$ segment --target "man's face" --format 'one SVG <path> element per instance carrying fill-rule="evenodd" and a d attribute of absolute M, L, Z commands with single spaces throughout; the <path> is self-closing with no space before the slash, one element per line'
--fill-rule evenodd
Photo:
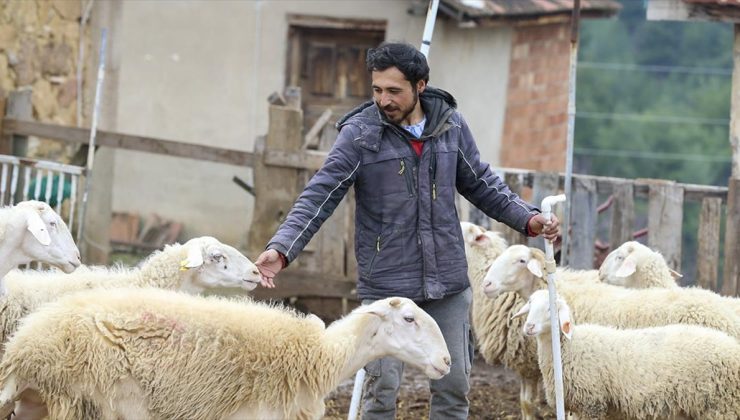
<path fill-rule="evenodd" d="M 391 67 L 385 70 L 372 72 L 372 78 L 373 98 L 379 108 L 385 115 L 388 120 L 396 124 L 403 122 L 414 110 L 418 102 L 418 95 L 425 87 L 425 81 L 419 81 L 417 88 L 414 88 L 410 82 L 406 79 L 402 72 L 395 67 Z"/>

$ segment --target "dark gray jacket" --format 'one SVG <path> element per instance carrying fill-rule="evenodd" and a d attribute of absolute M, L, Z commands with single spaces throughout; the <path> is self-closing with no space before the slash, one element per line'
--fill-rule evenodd
<path fill-rule="evenodd" d="M 460 292 L 469 286 L 463 240 L 455 203 L 456 191 L 489 216 L 525 234 L 529 218 L 538 211 L 513 193 L 480 157 L 471 132 L 460 113 L 456 111 L 454 98 L 445 91 L 429 87 L 419 96 L 427 121 L 421 138 L 426 141 L 421 157 L 417 157 L 408 140 L 411 135 L 401 128 L 387 121 L 373 102 L 365 103 L 343 118 L 337 125 L 340 130 L 338 137 L 323 166 L 310 181 L 297 200 L 287 218 L 266 247 L 283 253 L 289 262 L 294 260 L 322 224 L 332 213 L 350 186 L 354 185 L 356 195 L 355 248 L 359 277 L 357 291 L 360 299 L 379 299 L 391 296 L 404 296 L 416 301 L 437 299 Z"/>

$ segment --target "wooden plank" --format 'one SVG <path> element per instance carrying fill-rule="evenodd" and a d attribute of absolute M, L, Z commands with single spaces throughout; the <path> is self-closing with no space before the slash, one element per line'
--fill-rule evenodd
<path fill-rule="evenodd" d="M 572 238 L 568 260 L 569 266 L 575 269 L 592 269 L 594 260 L 594 243 L 596 236 L 597 197 L 596 184 L 593 180 L 584 180 L 575 178 L 573 184 L 573 194 L 571 210 L 571 226 L 567 227 L 572 231 Z"/>
<path fill-rule="evenodd" d="M 332 109 L 328 107 L 321 115 L 305 136 L 303 146 L 304 149 L 316 149 L 319 145 L 321 139 L 319 135 L 324 127 L 329 121 L 333 114 Z M 328 149 L 322 149 L 323 150 L 330 150 Z"/>
<path fill-rule="evenodd" d="M 732 153 L 731 178 L 740 178 L 740 24 L 736 23 L 734 26 L 733 67 L 731 103 L 730 136 L 730 140 Z"/>
<path fill-rule="evenodd" d="M 320 169 L 327 156 L 326 152 L 308 150 L 300 152 L 294 152 L 270 149 L 264 151 L 263 158 L 264 165 L 289 168 L 316 170 Z"/>
<path fill-rule="evenodd" d="M 329 297 L 336 298 L 344 298 L 356 300 L 356 283 L 346 278 L 321 274 L 308 273 L 289 268 L 279 274 L 275 280 L 276 288 L 272 289 L 268 289 L 260 287 L 249 293 L 257 300 L 273 299 L 282 299 L 297 296 Z"/>
<path fill-rule="evenodd" d="M 96 136 L 96 142 L 98 146 L 146 152 L 171 156 L 210 161 L 239 166 L 252 166 L 254 161 L 253 153 L 210 146 L 201 145 L 141 136 L 130 135 L 98 130 Z M 89 140 L 89 129 L 73 127 L 30 121 L 22 121 L 16 118 L 6 118 L 3 122 L 3 134 L 19 134 L 63 141 L 70 143 L 87 144 Z"/>
<path fill-rule="evenodd" d="M 722 201 L 717 198 L 705 198 L 702 203 L 698 233 L 698 245 L 696 262 L 697 266 L 697 285 L 706 289 L 717 291 L 718 279 L 720 232 Z"/>
<path fill-rule="evenodd" d="M 558 192 L 559 175 L 554 172 L 538 172 L 534 174 L 533 183 L 533 196 L 531 203 L 538 207 L 540 207 L 542 201 L 545 197 L 557 194 Z M 544 249 L 544 241 L 542 237 L 537 237 L 535 238 L 529 238 L 528 241 L 529 246 Z M 557 212 L 558 208 L 554 208 L 555 212 Z"/>
<path fill-rule="evenodd" d="M 348 29 L 366 31 L 378 31 L 385 32 L 387 25 L 386 19 L 355 19 L 323 16 L 319 16 L 295 14 L 287 14 L 288 24 L 292 26 L 326 29 L 328 28 L 337 29 Z"/>
<path fill-rule="evenodd" d="M 21 89 L 10 92 L 6 105 L 6 117 L 21 120 L 28 120 L 32 119 L 32 93 L 31 89 Z M 10 138 L 10 154 L 23 157 L 27 156 L 28 140 L 29 134 L 25 134 L 9 133 L 5 132 L 4 135 L 13 134 Z M 3 124 L 3 130 L 7 130 L 9 125 L 6 121 Z"/>
<path fill-rule="evenodd" d="M 612 212 L 610 230 L 610 248 L 612 251 L 625 242 L 631 241 L 634 228 L 635 215 L 634 210 L 634 190 L 632 182 L 622 182 L 614 186 L 614 201 L 612 205 Z"/>
<path fill-rule="evenodd" d="M 670 268 L 680 272 L 681 262 L 682 238 L 683 205 L 684 201 L 683 188 L 679 185 L 670 181 L 654 181 L 649 188 L 648 233 L 648 244 L 662 253 Z"/>
<path fill-rule="evenodd" d="M 729 180 L 729 190 L 727 204 L 727 215 L 725 235 L 725 246 L 723 280 L 722 294 L 729 296 L 740 296 L 740 235 L 737 234 L 740 232 L 740 177 L 734 177 Z"/>

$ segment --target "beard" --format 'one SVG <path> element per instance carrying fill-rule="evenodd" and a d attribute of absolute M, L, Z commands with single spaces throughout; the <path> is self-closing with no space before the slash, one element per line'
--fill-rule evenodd
<path fill-rule="evenodd" d="M 414 110 L 418 102 L 418 91 L 414 86 L 413 91 L 414 98 L 412 104 L 406 108 L 402 108 L 392 104 L 385 107 L 381 107 L 381 106 L 376 100 L 376 105 L 383 113 L 388 121 L 398 125 L 408 117 Z"/>

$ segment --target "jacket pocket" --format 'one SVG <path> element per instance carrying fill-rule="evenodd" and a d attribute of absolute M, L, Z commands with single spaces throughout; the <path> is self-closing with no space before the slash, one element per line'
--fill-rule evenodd
<path fill-rule="evenodd" d="M 400 158 L 400 168 L 398 172 L 399 175 L 404 176 L 407 190 L 409 197 L 414 197 L 413 172 L 413 164 L 409 163 L 405 158 Z"/>
<path fill-rule="evenodd" d="M 375 251 L 368 264 L 368 267 L 365 274 L 365 277 L 369 279 L 371 277 L 374 266 L 381 249 L 381 236 L 383 236 L 379 234 L 376 239 L 375 247 Z"/>

